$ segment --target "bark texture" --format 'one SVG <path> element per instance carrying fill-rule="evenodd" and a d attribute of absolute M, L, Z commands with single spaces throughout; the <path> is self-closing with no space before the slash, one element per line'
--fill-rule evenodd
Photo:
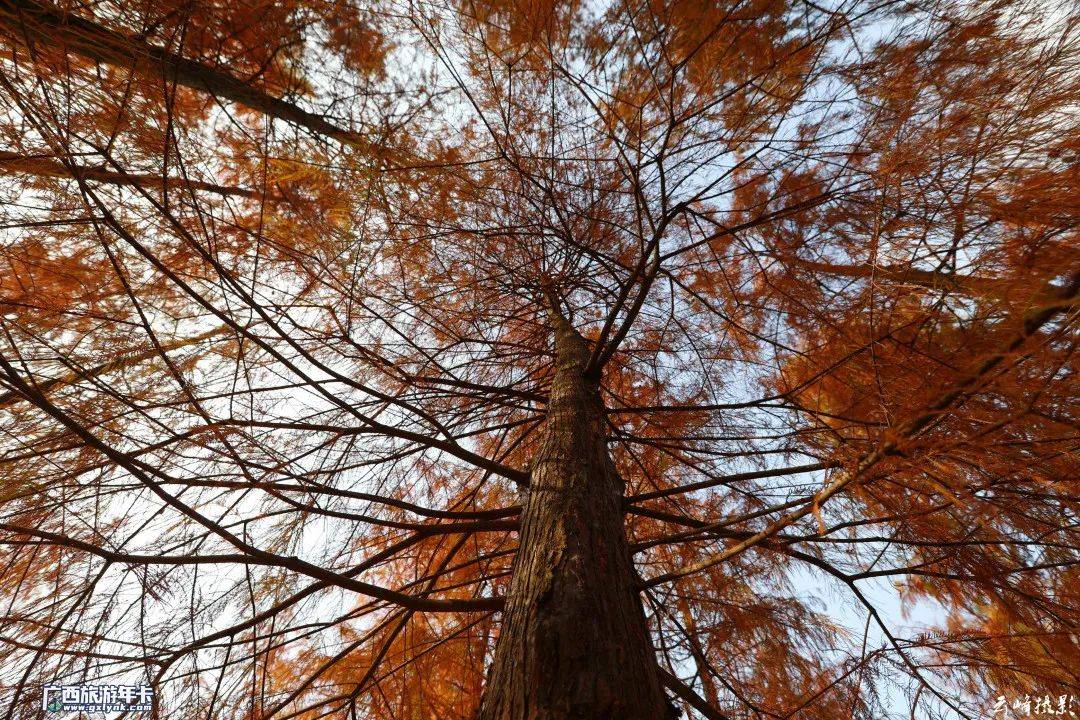
<path fill-rule="evenodd" d="M 545 431 L 532 467 L 529 489 L 524 500 L 520 541 L 503 622 L 480 713 L 480 720 L 660 720 L 676 716 L 662 689 L 623 526 L 623 484 L 609 456 L 604 442 L 602 405 L 597 382 L 584 376 L 590 348 L 568 323 L 555 312 L 557 367 L 550 395 Z"/>

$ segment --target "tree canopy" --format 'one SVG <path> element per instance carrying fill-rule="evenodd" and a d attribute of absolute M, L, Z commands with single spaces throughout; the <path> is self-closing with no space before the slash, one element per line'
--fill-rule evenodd
<path fill-rule="evenodd" d="M 687 717 L 766 720 L 787 718 L 984 717 L 997 696 L 1080 697 L 1080 419 L 1077 318 L 1080 264 L 1080 12 L 1038 0 L 312 0 L 0 0 L 0 602 L 0 706 L 9 720 L 35 711 L 46 681 L 153 684 L 161 718 L 540 718 L 489 691 L 518 668 L 511 634 L 598 667 L 608 662 L 582 638 L 625 631 L 642 649 L 641 681 Z M 925 629 L 908 633 L 897 609 L 929 616 Z M 582 609 L 631 618 L 614 631 Z M 566 622 L 546 626 L 546 606 Z"/>

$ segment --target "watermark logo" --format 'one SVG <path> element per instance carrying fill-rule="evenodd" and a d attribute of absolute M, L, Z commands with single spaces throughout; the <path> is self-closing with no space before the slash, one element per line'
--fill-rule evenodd
<path fill-rule="evenodd" d="M 1021 697 L 1011 698 L 1001 695 L 996 698 L 992 711 L 993 717 L 1002 720 L 1014 718 L 1075 718 L 1080 717 L 1077 708 L 1079 698 L 1069 695 L 1061 695 L 1054 697 L 1047 695 L 1041 697 L 1037 696 L 1025 695 Z"/>
<path fill-rule="evenodd" d="M 116 712 L 149 711 L 152 707 L 154 693 L 152 687 L 145 685 L 47 685 L 43 687 L 42 702 L 42 709 L 47 712 Z"/>

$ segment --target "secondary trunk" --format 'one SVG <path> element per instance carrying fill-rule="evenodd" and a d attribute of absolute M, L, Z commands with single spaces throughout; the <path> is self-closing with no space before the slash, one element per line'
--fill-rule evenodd
<path fill-rule="evenodd" d="M 569 324 L 555 313 L 557 365 L 549 399 L 546 426 L 531 471 L 530 485 L 524 502 L 519 546 L 500 633 L 479 716 L 480 720 L 661 720 L 674 715 L 662 690 L 623 527 L 623 484 L 609 456 L 604 441 L 602 404 L 597 382 L 584 376 L 590 348 Z"/>

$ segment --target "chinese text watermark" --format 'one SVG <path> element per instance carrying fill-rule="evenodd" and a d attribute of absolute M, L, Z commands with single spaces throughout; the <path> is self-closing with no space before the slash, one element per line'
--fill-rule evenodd
<path fill-rule="evenodd" d="M 995 700 L 992 710 L 992 717 L 999 719 L 1012 718 L 1049 718 L 1053 717 L 1062 718 L 1071 718 L 1080 717 L 1080 698 L 1069 695 L 1049 696 L 1051 695 L 1037 696 L 1025 695 L 1011 699 L 1004 695 L 999 695 Z"/>
<path fill-rule="evenodd" d="M 46 685 L 43 690 L 42 699 L 42 709 L 47 712 L 116 712 L 147 711 L 151 709 L 153 700 L 153 689 L 146 685 Z"/>

